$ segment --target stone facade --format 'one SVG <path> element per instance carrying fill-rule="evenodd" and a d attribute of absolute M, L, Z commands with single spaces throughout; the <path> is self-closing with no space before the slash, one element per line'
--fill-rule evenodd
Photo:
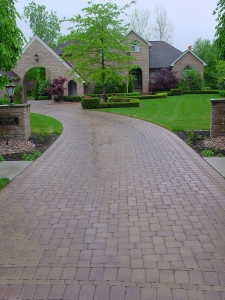
<path fill-rule="evenodd" d="M 192 52 L 188 51 L 176 61 L 173 66 L 173 71 L 177 72 L 177 76 L 178 78 L 182 78 L 182 75 L 184 67 L 189 66 L 194 69 L 198 71 L 201 75 L 203 78 L 204 72 L 204 66 L 203 64 Z"/>
<path fill-rule="evenodd" d="M 27 140 L 31 136 L 30 119 L 30 104 L 20 104 L 18 105 L 1 105 L 0 108 L 0 129 L 2 138 L 5 139 L 9 138 L 12 139 L 18 139 Z"/>
<path fill-rule="evenodd" d="M 140 51 L 138 52 L 131 51 L 130 54 L 131 55 L 135 57 L 136 59 L 134 62 L 135 65 L 139 66 L 142 72 L 142 88 L 141 92 L 144 93 L 148 93 L 149 91 L 149 44 L 139 36 L 132 31 L 128 34 L 128 37 L 132 44 L 133 41 L 138 41 L 140 45 Z"/>
<path fill-rule="evenodd" d="M 64 85 L 65 89 L 65 95 L 68 95 L 68 82 L 73 79 L 77 85 L 77 95 L 84 95 L 84 87 L 83 83 L 78 81 L 77 78 L 78 76 L 75 74 L 71 75 L 71 67 L 65 62 L 48 46 L 38 37 L 34 37 L 27 45 L 23 50 L 22 58 L 18 60 L 17 64 L 13 71 L 21 78 L 16 84 L 23 84 L 24 87 L 23 92 L 23 98 L 26 103 L 26 87 L 25 74 L 31 69 L 35 67 L 41 67 L 45 68 L 46 72 L 46 78 L 49 78 L 51 80 L 60 76 L 68 78 L 68 81 Z M 37 52 L 38 56 L 38 60 L 36 62 L 35 56 L 34 56 Z"/>
<path fill-rule="evenodd" d="M 211 139 L 212 137 L 221 136 L 225 136 L 225 99 L 211 99 L 211 118 L 210 135 Z"/>

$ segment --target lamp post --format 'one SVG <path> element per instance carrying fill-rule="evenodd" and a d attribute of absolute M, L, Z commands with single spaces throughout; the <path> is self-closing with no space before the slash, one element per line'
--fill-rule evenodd
<path fill-rule="evenodd" d="M 13 105 L 13 98 L 16 86 L 17 85 L 15 85 L 11 82 L 11 78 L 9 81 L 10 82 L 9 85 L 8 85 L 5 87 L 7 92 L 7 94 L 10 99 L 10 105 Z"/>

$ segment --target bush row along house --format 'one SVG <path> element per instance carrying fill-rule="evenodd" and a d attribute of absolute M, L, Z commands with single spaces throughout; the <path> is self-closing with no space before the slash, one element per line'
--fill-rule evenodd
<path fill-rule="evenodd" d="M 154 79 L 156 71 L 163 68 L 168 68 L 177 72 L 177 77 L 181 79 L 183 71 L 186 67 L 196 69 L 203 76 L 205 62 L 204 62 L 192 52 L 190 48 L 183 52 L 168 44 L 162 41 L 151 41 L 149 42 L 145 40 L 132 30 L 128 33 L 128 37 L 131 43 L 130 55 L 136 56 L 135 64 L 139 66 L 139 68 L 132 71 L 133 75 L 135 75 L 134 86 L 134 90 L 138 91 L 142 94 L 149 94 L 149 84 L 154 83 Z M 26 72 L 35 67 L 41 67 L 45 68 L 46 78 L 52 79 L 60 76 L 69 78 L 65 84 L 66 90 L 64 95 L 80 95 L 89 94 L 94 92 L 94 83 L 90 82 L 87 86 L 85 83 L 78 80 L 80 74 L 68 74 L 71 69 L 71 65 L 61 58 L 63 48 L 65 44 L 53 49 L 37 36 L 34 36 L 24 48 L 22 52 L 22 55 L 14 69 L 9 74 L 16 85 L 23 84 L 23 102 L 26 102 L 26 80 L 25 78 Z M 0 98 L 4 93 L 4 91 L 0 92 Z"/>

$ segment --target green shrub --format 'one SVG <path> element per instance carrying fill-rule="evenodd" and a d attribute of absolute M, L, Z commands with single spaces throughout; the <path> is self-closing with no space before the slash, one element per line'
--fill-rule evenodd
<path fill-rule="evenodd" d="M 22 101 L 22 95 L 23 85 L 21 84 L 19 85 L 17 85 L 14 92 L 14 101 L 18 101 L 16 100 Z"/>
<path fill-rule="evenodd" d="M 182 79 L 181 80 L 178 87 L 181 89 L 186 90 L 201 90 L 203 86 L 203 80 L 201 75 L 198 71 L 194 69 L 189 69 L 191 70 L 184 70 Z"/>
<path fill-rule="evenodd" d="M 23 104 L 22 100 L 16 100 L 15 99 L 14 104 Z"/>
<path fill-rule="evenodd" d="M 220 90 L 219 93 L 221 97 L 225 97 L 225 90 Z"/>
<path fill-rule="evenodd" d="M 127 84 L 125 83 L 123 83 L 120 90 L 121 93 L 126 93 L 127 91 Z"/>
<path fill-rule="evenodd" d="M 128 91 L 129 93 L 134 92 L 134 90 L 133 79 L 130 79 L 129 82 L 128 87 Z"/>
<path fill-rule="evenodd" d="M 4 158 L 1 154 L 0 157 L 0 162 L 4 161 Z"/>
<path fill-rule="evenodd" d="M 39 85 L 38 94 L 40 96 L 48 96 L 48 100 L 49 98 L 49 94 L 48 90 L 50 86 L 50 79 L 44 79 L 44 81 L 43 79 Z M 37 99 L 40 100 L 44 100 L 42 99 Z"/>
<path fill-rule="evenodd" d="M 130 102 L 130 99 L 127 98 L 122 96 L 111 96 L 113 97 L 108 97 L 108 102 L 112 103 L 113 102 Z"/>
<path fill-rule="evenodd" d="M 177 95 L 182 95 L 183 94 L 183 90 L 181 89 L 171 89 L 171 94 L 172 96 Z"/>
<path fill-rule="evenodd" d="M 38 80 L 37 82 L 36 80 L 34 87 L 34 99 L 36 99 L 37 101 L 38 97 L 39 83 Z"/>
<path fill-rule="evenodd" d="M 134 107 L 139 107 L 140 103 L 139 99 L 133 99 L 131 100 L 129 101 L 131 102 L 109 102 L 105 103 L 101 102 L 100 104 L 100 108 L 117 108 Z"/>
<path fill-rule="evenodd" d="M 201 152 L 201 156 L 204 157 L 210 157 L 214 156 L 214 152 L 211 150 L 204 150 Z"/>
<path fill-rule="evenodd" d="M 10 103 L 8 99 L 2 98 L 0 100 L 0 105 L 9 105 L 9 103 Z"/>
<path fill-rule="evenodd" d="M 219 94 L 219 90 L 183 90 L 183 94 Z"/>
<path fill-rule="evenodd" d="M 84 98 L 81 100 L 81 104 L 83 109 L 92 109 L 99 108 L 100 106 L 100 98 L 95 97 L 97 98 L 90 97 L 92 98 Z"/>
<path fill-rule="evenodd" d="M 48 100 L 49 98 L 49 96 L 38 96 L 38 100 Z"/>

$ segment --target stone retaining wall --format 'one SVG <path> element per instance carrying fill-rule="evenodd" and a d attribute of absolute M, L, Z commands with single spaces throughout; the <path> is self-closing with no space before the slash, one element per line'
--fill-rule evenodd
<path fill-rule="evenodd" d="M 210 137 L 223 136 L 225 136 L 225 99 L 221 99 L 217 98 L 219 99 L 210 99 L 211 103 L 211 118 L 210 133 Z"/>
<path fill-rule="evenodd" d="M 5 139 L 9 138 L 10 139 L 21 139 L 26 140 L 31 136 L 30 119 L 30 104 L 17 104 L 12 106 L 8 105 L 1 105 L 0 108 L 0 130 L 1 138 Z"/>

